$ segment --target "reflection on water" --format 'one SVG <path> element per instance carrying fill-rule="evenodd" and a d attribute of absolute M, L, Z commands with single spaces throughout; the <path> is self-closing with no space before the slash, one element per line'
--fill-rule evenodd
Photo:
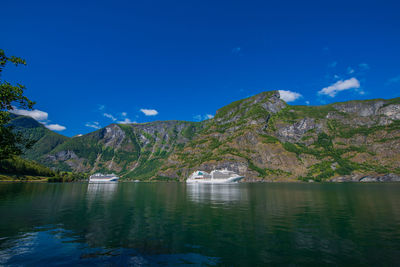
<path fill-rule="evenodd" d="M 0 265 L 2 266 L 12 262 L 12 263 L 17 264 L 14 258 L 24 255 L 31 255 L 34 251 L 34 247 L 36 246 L 38 239 L 38 233 L 26 233 L 21 235 L 18 239 L 10 241 L 6 240 L 6 242 L 2 243 L 0 254 Z"/>
<path fill-rule="evenodd" d="M 142 254 L 133 249 L 119 248 L 93 248 L 84 245 L 77 240 L 68 236 L 68 232 L 61 228 L 57 228 L 50 230 L 45 230 L 38 232 L 33 232 L 24 234 L 17 239 L 7 241 L 1 248 L 0 253 L 0 265 L 21 265 L 40 266 L 49 265 L 68 266 L 78 265 L 105 266 L 111 265 L 148 266 L 175 266 L 192 264 L 204 266 L 213 266 L 217 264 L 219 259 L 215 257 L 209 257 L 196 253 L 167 254 L 151 255 Z"/>
<path fill-rule="evenodd" d="M 217 204 L 240 201 L 247 201 L 248 197 L 247 193 L 247 189 L 239 184 L 235 183 L 229 184 L 200 184 L 195 183 L 186 185 L 187 195 L 190 200 L 197 202 L 202 202 L 206 203 L 211 202 Z"/>
<path fill-rule="evenodd" d="M 400 184 L 221 184 L 145 183 L 95 184 L 76 183 L 55 184 L 12 183 L 0 185 L 0 265 L 94 265 L 152 265 L 190 265 L 254 266 L 277 265 L 371 265 L 394 266 L 400 262 Z"/>
<path fill-rule="evenodd" d="M 92 200 L 97 197 L 101 197 L 105 199 L 111 199 L 114 194 L 116 193 L 118 186 L 119 182 L 109 182 L 105 183 L 88 183 L 87 192 L 87 196 L 89 200 Z"/>

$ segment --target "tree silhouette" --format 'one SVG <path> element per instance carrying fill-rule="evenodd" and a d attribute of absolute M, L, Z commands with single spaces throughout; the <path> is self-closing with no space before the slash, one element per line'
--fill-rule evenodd
<path fill-rule="evenodd" d="M 12 127 L 7 123 L 10 121 L 10 110 L 12 110 L 16 107 L 26 109 L 32 109 L 35 103 L 24 96 L 25 86 L 18 84 L 14 85 L 2 79 L 2 73 L 8 62 L 16 66 L 21 65 L 26 65 L 25 60 L 14 56 L 7 57 L 4 51 L 0 49 L 0 160 L 10 158 L 14 156 L 22 154 L 24 150 L 30 148 L 34 143 L 34 141 L 24 138 L 22 134 L 14 131 Z"/>

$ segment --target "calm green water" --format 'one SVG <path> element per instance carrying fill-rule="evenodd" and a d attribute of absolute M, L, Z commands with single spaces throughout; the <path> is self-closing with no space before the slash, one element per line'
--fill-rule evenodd
<path fill-rule="evenodd" d="M 324 264 L 329 265 L 376 265 L 383 266 L 400 264 L 400 184 L 244 184 L 222 185 L 189 185 L 176 183 L 160 183 L 154 184 L 138 183 L 100 184 L 40 184 L 17 183 L 13 184 L 0 184 L 0 265 L 125 265 L 141 266 L 176 265 L 258 266 L 269 264 L 298 265 Z"/>

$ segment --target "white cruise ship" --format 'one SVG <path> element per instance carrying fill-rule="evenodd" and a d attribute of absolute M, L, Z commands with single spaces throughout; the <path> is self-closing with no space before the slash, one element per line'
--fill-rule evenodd
<path fill-rule="evenodd" d="M 119 177 L 112 173 L 113 174 L 105 174 L 98 173 L 91 175 L 89 178 L 89 182 L 92 183 L 109 182 L 115 182 L 119 180 Z"/>
<path fill-rule="evenodd" d="M 234 172 L 226 169 L 222 170 L 215 170 L 210 173 L 209 173 L 202 171 L 196 171 L 190 175 L 188 179 L 185 181 L 188 183 L 230 183 L 237 182 L 242 179 L 244 178 L 244 176 L 240 176 Z"/>

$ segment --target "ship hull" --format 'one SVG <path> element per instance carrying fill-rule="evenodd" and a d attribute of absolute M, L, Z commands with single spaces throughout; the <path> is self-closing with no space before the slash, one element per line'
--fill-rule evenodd
<path fill-rule="evenodd" d="M 119 178 L 115 177 L 111 177 L 113 178 L 105 178 L 101 179 L 97 178 L 90 178 L 89 182 L 92 183 L 104 183 L 113 182 L 117 182 Z"/>
<path fill-rule="evenodd" d="M 234 176 L 236 177 L 232 177 L 224 179 L 188 179 L 187 178 L 186 183 L 212 184 L 218 184 L 233 183 L 237 182 L 244 178 L 244 176 Z"/>

